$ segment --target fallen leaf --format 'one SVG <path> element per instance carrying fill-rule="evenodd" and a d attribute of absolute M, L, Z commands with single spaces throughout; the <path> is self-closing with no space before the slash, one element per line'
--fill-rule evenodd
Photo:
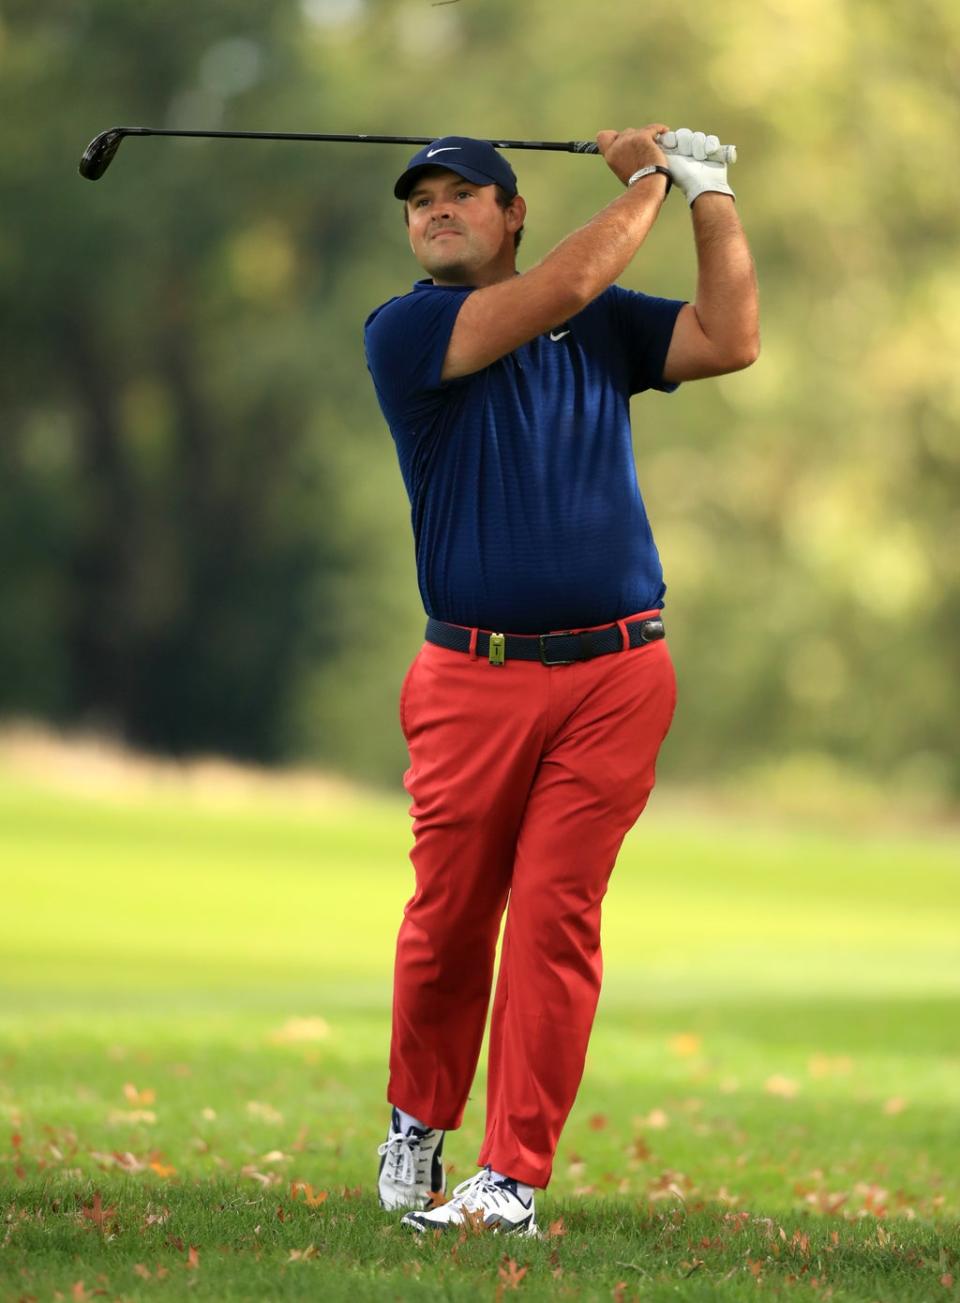
<path fill-rule="evenodd" d="M 303 1250 L 291 1250 L 289 1255 L 288 1262 L 305 1261 L 317 1257 L 319 1252 L 315 1245 L 311 1243 Z"/>
<path fill-rule="evenodd" d="M 262 1156 L 261 1162 L 266 1163 L 273 1163 L 289 1161 L 290 1156 L 285 1154 L 279 1150 L 273 1150 Z"/>
<path fill-rule="evenodd" d="M 633 1140 L 631 1145 L 626 1152 L 628 1156 L 640 1162 L 646 1162 L 651 1156 L 651 1152 L 648 1145 L 643 1137 L 638 1137 Z"/>
<path fill-rule="evenodd" d="M 278 1044 L 313 1042 L 325 1040 L 330 1035 L 330 1025 L 321 1017 L 294 1017 L 287 1020 L 282 1027 L 271 1033 L 270 1038 L 271 1042 Z"/>
<path fill-rule="evenodd" d="M 702 1038 L 698 1035 L 690 1032 L 675 1034 L 668 1039 L 668 1046 L 672 1053 L 680 1057 L 689 1057 L 698 1053 L 702 1045 Z"/>
<path fill-rule="evenodd" d="M 498 1269 L 498 1276 L 506 1289 L 516 1290 L 527 1273 L 528 1266 L 519 1267 L 513 1259 L 505 1259 Z"/>
<path fill-rule="evenodd" d="M 853 1062 L 849 1055 L 831 1056 L 821 1053 L 816 1053 L 808 1059 L 807 1067 L 809 1075 L 816 1078 L 820 1078 L 837 1075 L 848 1075 L 853 1069 Z"/>
<path fill-rule="evenodd" d="M 125 1110 L 114 1109 L 108 1113 L 108 1121 L 111 1125 L 122 1124 L 136 1125 L 141 1123 L 153 1125 L 156 1121 L 156 1112 L 147 1109 Z"/>
<path fill-rule="evenodd" d="M 149 1165 L 150 1169 L 160 1177 L 165 1178 L 175 1174 L 176 1170 L 175 1166 L 156 1160 L 152 1160 Z"/>
<path fill-rule="evenodd" d="M 282 1179 L 279 1173 L 272 1172 L 268 1173 L 259 1172 L 253 1164 L 247 1164 L 240 1169 L 242 1175 L 254 1180 L 265 1186 L 279 1184 Z"/>
<path fill-rule="evenodd" d="M 156 1103 L 156 1091 L 150 1087 L 143 1090 L 138 1090 L 134 1084 L 129 1082 L 123 1085 L 123 1094 L 129 1103 L 140 1106 L 147 1106 Z"/>
<path fill-rule="evenodd" d="M 559 1238 L 567 1234 L 567 1230 L 562 1217 L 551 1222 L 546 1233 L 546 1238 Z"/>
<path fill-rule="evenodd" d="M 591 1130 L 597 1131 L 605 1129 L 609 1120 L 607 1116 L 603 1114 L 593 1114 L 588 1121 L 588 1125 Z"/>
<path fill-rule="evenodd" d="M 86 1300 L 92 1297 L 86 1290 L 83 1280 L 78 1280 L 72 1285 L 71 1292 L 71 1299 L 79 1301 Z"/>
<path fill-rule="evenodd" d="M 311 1207 L 321 1206 L 327 1199 L 329 1193 L 325 1190 L 320 1190 L 315 1192 L 311 1184 L 303 1181 L 293 1181 L 290 1188 L 292 1198 L 296 1200 L 302 1197 L 304 1202 Z"/>
<path fill-rule="evenodd" d="M 767 1078 L 764 1087 L 766 1093 L 783 1098 L 792 1098 L 796 1096 L 799 1090 L 798 1084 L 792 1079 L 780 1074 L 775 1074 Z"/>
<path fill-rule="evenodd" d="M 655 1130 L 665 1129 L 669 1124 L 669 1118 L 666 1112 L 659 1108 L 654 1108 L 646 1117 L 643 1121 L 646 1126 Z"/>
<path fill-rule="evenodd" d="M 246 1111 L 250 1116 L 272 1124 L 280 1124 L 283 1120 L 283 1115 L 269 1103 L 255 1100 L 247 1102 Z"/>
<path fill-rule="evenodd" d="M 199 1252 L 197 1248 L 191 1245 L 189 1248 L 185 1266 L 189 1270 L 195 1270 L 199 1269 L 200 1261 Z"/>
<path fill-rule="evenodd" d="M 152 1279 L 152 1275 L 149 1269 L 144 1264 L 136 1263 L 133 1269 L 135 1273 L 142 1279 Z"/>
<path fill-rule="evenodd" d="M 115 1220 L 116 1207 L 103 1208 L 102 1198 L 99 1192 L 95 1192 L 92 1205 L 82 1207 L 82 1216 L 96 1225 L 98 1229 L 103 1230 L 106 1225 Z"/>
<path fill-rule="evenodd" d="M 907 1101 L 901 1097 L 892 1097 L 886 1101 L 883 1107 L 883 1113 L 889 1116 L 894 1116 L 903 1112 L 907 1106 Z"/>

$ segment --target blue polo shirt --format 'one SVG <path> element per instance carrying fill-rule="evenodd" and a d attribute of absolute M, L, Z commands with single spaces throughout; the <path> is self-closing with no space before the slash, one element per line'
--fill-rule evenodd
<path fill-rule="evenodd" d="M 472 375 L 444 382 L 440 374 L 454 323 L 471 287 L 440 287 L 427 280 L 372 312 L 365 325 L 366 357 L 382 410 L 392 433 L 411 506 L 419 587 L 427 615 L 459 625 L 506 632 L 531 633 L 608 623 L 634 612 L 661 607 L 665 591 L 661 567 L 637 481 L 629 413 L 629 396 L 651 388 L 671 393 L 677 386 L 662 382 L 663 367 L 681 301 L 651 297 L 612 286 L 572 319 Z"/>

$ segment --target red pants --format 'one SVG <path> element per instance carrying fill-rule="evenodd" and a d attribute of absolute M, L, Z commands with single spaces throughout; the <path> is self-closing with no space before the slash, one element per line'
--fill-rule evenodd
<path fill-rule="evenodd" d="M 404 783 L 413 800 L 415 893 L 406 905 L 397 943 L 388 1101 L 437 1129 L 459 1127 L 477 1064 L 489 1002 L 499 922 L 509 901 L 490 1031 L 486 1133 L 478 1162 L 538 1188 L 547 1187 L 558 1139 L 579 1087 L 601 983 L 600 919 L 602 899 L 623 838 L 642 812 L 654 783 L 656 756 L 671 723 L 676 698 L 675 679 L 664 640 L 556 668 L 514 659 L 501 666 L 426 642 L 410 666 L 401 694 L 400 714 L 412 761 Z"/>

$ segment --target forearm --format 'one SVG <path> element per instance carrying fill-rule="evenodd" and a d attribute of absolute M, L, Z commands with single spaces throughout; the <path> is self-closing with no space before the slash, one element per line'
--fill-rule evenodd
<path fill-rule="evenodd" d="M 442 378 L 449 379 L 476 371 L 524 343 L 576 315 L 616 279 L 639 248 L 654 222 L 666 192 L 666 178 L 657 173 L 642 178 L 635 186 L 610 203 L 587 224 L 573 232 L 528 272 L 477 290 L 467 298 L 458 314 L 444 363 Z"/>
<path fill-rule="evenodd" d="M 524 276 L 527 291 L 543 286 L 567 286 L 573 298 L 565 317 L 582 309 L 620 276 L 645 240 L 657 217 L 666 193 L 667 181 L 660 173 L 645 177 L 611 202 L 587 223 L 570 234 Z"/>
<path fill-rule="evenodd" d="M 699 195 L 692 208 L 692 214 L 698 266 L 696 297 L 694 307 L 701 329 L 719 354 L 730 359 L 737 366 L 748 366 L 757 356 L 760 348 L 758 289 L 754 264 L 734 201 L 727 195 L 709 192 Z"/>

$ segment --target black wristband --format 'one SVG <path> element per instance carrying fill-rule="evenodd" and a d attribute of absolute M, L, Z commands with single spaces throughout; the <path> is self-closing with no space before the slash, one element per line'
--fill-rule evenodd
<path fill-rule="evenodd" d="M 630 178 L 627 183 L 627 188 L 630 188 L 635 182 L 644 176 L 653 174 L 654 172 L 664 174 L 667 178 L 667 185 L 665 193 L 665 197 L 668 195 L 672 186 L 672 177 L 668 168 L 661 165 L 648 165 Z"/>

